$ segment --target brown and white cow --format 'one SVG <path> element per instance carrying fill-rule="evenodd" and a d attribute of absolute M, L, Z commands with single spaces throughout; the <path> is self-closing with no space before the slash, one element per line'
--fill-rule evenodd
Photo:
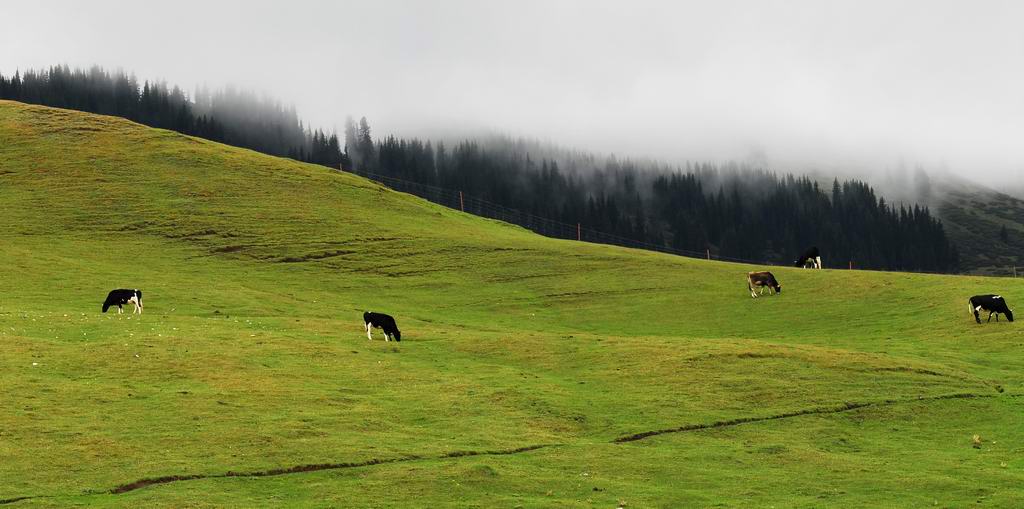
<path fill-rule="evenodd" d="M 756 286 L 760 288 L 760 294 L 763 294 L 766 287 L 770 294 L 777 293 L 781 293 L 781 285 L 772 273 L 767 271 L 762 271 L 758 272 L 748 272 L 748 288 L 753 299 L 759 295 L 755 291 Z"/>

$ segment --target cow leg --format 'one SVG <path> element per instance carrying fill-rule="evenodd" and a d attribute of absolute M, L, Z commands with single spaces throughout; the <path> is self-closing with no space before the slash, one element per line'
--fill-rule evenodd
<path fill-rule="evenodd" d="M 995 317 L 997 322 L 999 322 L 999 313 L 997 313 L 999 312 L 995 313 Z"/>
<path fill-rule="evenodd" d="M 987 320 L 987 323 L 990 323 L 991 321 L 993 312 L 990 311 L 990 313 Z"/>
<path fill-rule="evenodd" d="M 365 325 L 368 340 L 372 340 L 371 328 L 371 324 L 367 323 Z"/>
<path fill-rule="evenodd" d="M 118 307 L 118 314 L 123 314 L 123 308 L 121 304 L 119 304 Z"/>
<path fill-rule="evenodd" d="M 822 263 L 820 255 L 819 257 L 816 257 L 816 267 L 817 269 L 821 269 L 822 267 Z"/>
<path fill-rule="evenodd" d="M 973 308 L 973 313 L 976 319 L 976 321 L 979 325 L 981 323 L 980 318 L 979 312 L 981 308 L 980 306 Z"/>

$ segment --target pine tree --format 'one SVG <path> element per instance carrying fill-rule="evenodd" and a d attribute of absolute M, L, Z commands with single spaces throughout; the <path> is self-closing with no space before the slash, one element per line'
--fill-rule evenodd
<path fill-rule="evenodd" d="M 376 167 L 375 162 L 376 151 L 372 137 L 370 127 L 365 116 L 360 119 L 357 132 L 356 139 L 361 169 L 371 171 Z"/>
<path fill-rule="evenodd" d="M 358 133 L 356 125 L 351 116 L 347 116 L 344 127 L 345 145 L 345 151 L 353 166 L 357 166 L 362 164 L 362 159 L 359 148 L 358 139 Z"/>

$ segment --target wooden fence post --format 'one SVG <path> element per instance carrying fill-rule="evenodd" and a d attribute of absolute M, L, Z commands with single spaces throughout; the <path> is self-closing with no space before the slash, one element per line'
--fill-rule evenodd
<path fill-rule="evenodd" d="M 460 189 L 459 193 L 460 203 L 460 208 L 462 212 L 465 212 L 464 203 L 463 193 Z"/>
<path fill-rule="evenodd" d="M 577 226 L 577 240 L 580 241 L 581 241 L 581 223 L 578 223 Z"/>

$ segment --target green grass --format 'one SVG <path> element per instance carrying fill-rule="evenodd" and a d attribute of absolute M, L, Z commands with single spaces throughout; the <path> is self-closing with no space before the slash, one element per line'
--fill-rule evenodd
<path fill-rule="evenodd" d="M 820 507 L 1021 506 L 1024 502 L 1024 332 L 1013 323 L 975 325 L 965 302 L 973 293 L 1001 293 L 1012 304 L 1024 301 L 1020 280 L 828 270 L 772 269 L 783 283 L 782 295 L 751 300 L 744 285 L 747 266 L 538 237 L 519 228 L 450 211 L 345 174 L 98 116 L 0 101 L 0 255 L 4 286 L 0 305 L 0 501 L 28 496 L 11 507 L 124 506 L 521 507 Z M 142 288 L 147 312 L 142 317 L 100 313 L 102 298 L 113 287 Z M 387 311 L 398 318 L 404 342 L 367 341 L 360 322 L 363 310 Z M 243 475 L 308 465 L 377 462 L 381 464 L 268 476 Z M 163 476 L 204 476 L 115 494 L 116 486 Z M 617 437 L 683 427 L 701 427 L 618 444 Z"/>

